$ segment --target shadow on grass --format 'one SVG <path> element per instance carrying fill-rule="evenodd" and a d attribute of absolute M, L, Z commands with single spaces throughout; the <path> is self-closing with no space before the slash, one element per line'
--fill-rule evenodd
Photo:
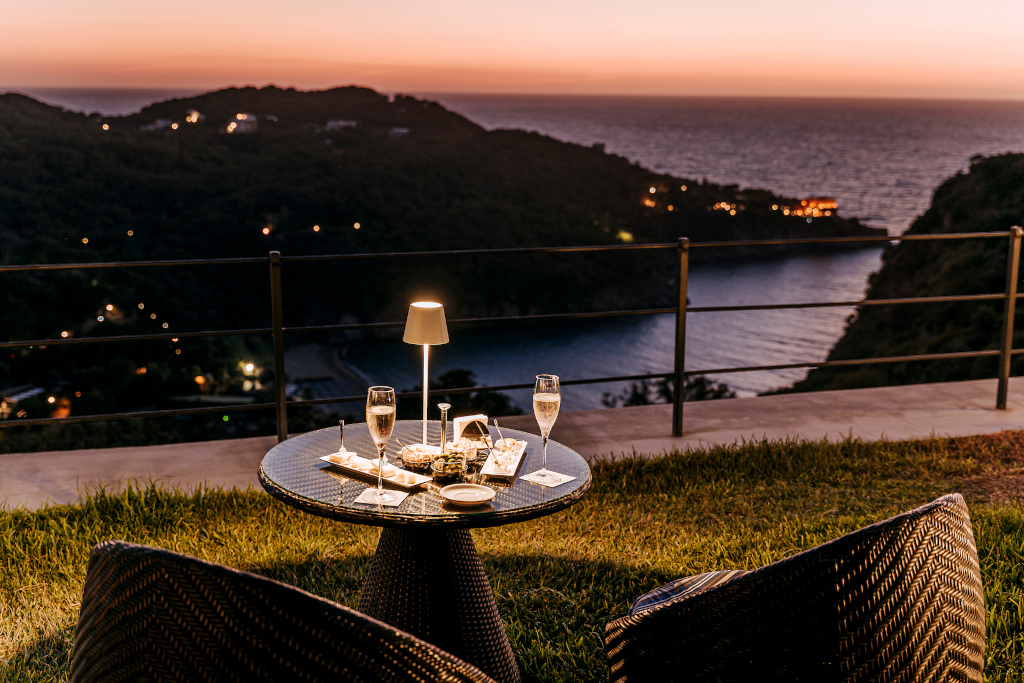
<path fill-rule="evenodd" d="M 0 663 L 0 680 L 11 683 L 67 681 L 70 673 L 71 654 L 75 635 L 75 626 L 69 626 L 33 642 L 28 646 L 17 651 L 9 658 Z"/>

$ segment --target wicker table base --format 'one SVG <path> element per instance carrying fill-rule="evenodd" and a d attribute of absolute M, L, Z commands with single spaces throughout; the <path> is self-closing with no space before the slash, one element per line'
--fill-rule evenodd
<path fill-rule="evenodd" d="M 511 647 L 469 529 L 446 530 L 423 528 L 384 528 L 367 578 L 364 583 L 358 605 L 359 611 L 435 645 L 479 668 L 500 683 L 518 683 L 520 675 Z"/>

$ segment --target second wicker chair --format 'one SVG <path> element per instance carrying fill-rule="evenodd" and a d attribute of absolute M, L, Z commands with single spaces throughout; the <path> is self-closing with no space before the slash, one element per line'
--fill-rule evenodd
<path fill-rule="evenodd" d="M 71 680 L 76 683 L 118 681 L 340 681 L 350 682 L 407 681 L 494 682 L 478 669 L 433 646 L 357 612 L 276 581 L 165 550 L 109 540 L 96 546 L 90 555 L 74 650 Z"/>
<path fill-rule="evenodd" d="M 952 494 L 912 511 L 862 529 L 818 547 L 753 571 L 717 572 L 676 581 L 637 600 L 628 615 L 607 624 L 605 645 L 613 681 L 888 681 L 910 682 L 981 681 L 985 646 L 985 618 L 978 558 L 966 504 L 960 495 Z"/>

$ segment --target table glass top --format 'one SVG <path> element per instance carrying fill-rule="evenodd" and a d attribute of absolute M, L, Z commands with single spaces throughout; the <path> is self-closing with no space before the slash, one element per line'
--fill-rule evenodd
<path fill-rule="evenodd" d="M 354 503 L 363 490 L 375 486 L 377 478 L 354 474 L 319 459 L 340 449 L 339 427 L 332 427 L 293 437 L 277 445 L 263 458 L 259 479 L 270 494 L 291 505 L 322 516 L 353 522 L 387 526 L 423 524 L 463 527 L 493 526 L 549 514 L 572 504 L 586 492 L 591 482 L 590 466 L 579 454 L 562 444 L 548 440 L 547 468 L 576 478 L 555 488 L 524 481 L 520 477 L 541 468 L 541 437 L 520 431 L 502 428 L 504 436 L 527 441 L 526 451 L 515 477 L 509 480 L 491 479 L 478 473 L 479 464 L 458 480 L 432 481 L 410 490 L 410 495 L 396 507 Z M 451 505 L 439 495 L 440 487 L 460 481 L 488 486 L 497 492 L 489 503 L 471 507 Z M 397 454 L 400 449 L 398 440 L 410 444 L 422 441 L 422 421 L 398 421 L 386 451 L 388 464 L 405 469 Z M 365 423 L 345 426 L 345 448 L 367 458 L 376 458 L 376 452 Z M 440 421 L 429 421 L 428 426 L 428 443 L 435 445 L 440 442 Z M 497 430 L 490 428 L 492 438 L 498 439 Z M 404 491 L 385 482 L 385 488 Z M 447 433 L 452 434 L 450 422 Z"/>

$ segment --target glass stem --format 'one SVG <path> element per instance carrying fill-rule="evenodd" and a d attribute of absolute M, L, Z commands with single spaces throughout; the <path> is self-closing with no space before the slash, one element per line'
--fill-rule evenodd
<path fill-rule="evenodd" d="M 378 470 L 378 478 L 377 489 L 382 491 L 382 477 L 384 462 L 384 449 L 379 449 Z"/>
<path fill-rule="evenodd" d="M 546 463 L 546 452 L 548 440 L 548 436 L 546 433 L 542 435 L 542 470 L 547 470 Z"/>

